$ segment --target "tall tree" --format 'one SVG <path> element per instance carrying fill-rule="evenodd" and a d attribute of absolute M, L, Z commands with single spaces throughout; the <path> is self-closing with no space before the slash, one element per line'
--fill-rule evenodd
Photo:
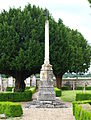
<path fill-rule="evenodd" d="M 24 80 L 32 74 L 38 72 L 39 72 L 40 67 L 43 62 L 43 47 L 44 47 L 43 43 L 42 43 L 37 40 L 43 41 L 44 37 L 44 35 L 40 32 L 42 31 L 43 33 L 44 29 L 42 26 L 43 26 L 45 19 L 43 15 L 43 10 L 35 7 L 36 6 L 31 7 L 31 5 L 26 6 L 22 12 L 20 8 L 18 9 L 10 9 L 9 12 L 8 12 L 4 10 L 0 15 L 0 67 L 0 73 L 3 73 L 8 74 L 12 76 L 16 79 L 15 86 L 16 91 L 24 91 L 25 85 Z"/>
<path fill-rule="evenodd" d="M 8 11 L 10 12 L 4 11 L 0 14 L 0 73 L 2 73 L 7 74 L 12 76 L 16 79 L 15 84 L 15 90 L 18 91 L 24 91 L 25 87 L 25 85 L 24 80 L 32 74 L 39 73 L 42 63 L 43 65 L 44 57 L 44 29 L 45 23 L 44 10 L 39 8 L 40 7 L 33 6 L 32 8 L 30 4 L 26 5 L 23 11 L 19 8 L 17 9 L 13 8 Z M 53 66 L 54 73 L 57 79 L 57 87 L 61 87 L 62 78 L 63 74 L 69 70 L 71 71 L 75 71 L 75 67 L 73 67 L 78 65 L 78 67 L 84 64 L 85 63 L 84 69 L 88 69 L 90 61 L 90 49 L 86 41 L 80 33 L 76 31 L 74 31 L 64 25 L 61 19 L 59 19 L 58 23 L 56 22 L 55 21 L 51 15 L 49 15 L 50 31 L 50 59 L 51 63 Z M 79 69 L 80 72 L 83 69 Z"/>
<path fill-rule="evenodd" d="M 91 0 L 87 0 L 89 1 L 90 4 L 91 2 Z"/>

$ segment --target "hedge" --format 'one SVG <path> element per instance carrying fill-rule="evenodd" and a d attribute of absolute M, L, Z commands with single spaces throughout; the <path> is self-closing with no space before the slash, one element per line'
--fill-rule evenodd
<path fill-rule="evenodd" d="M 84 87 L 82 86 L 78 86 L 77 85 L 76 90 L 83 90 Z M 85 89 L 87 90 L 91 90 L 91 86 L 86 86 Z"/>
<path fill-rule="evenodd" d="M 77 85 L 76 90 L 83 90 L 83 87 L 82 86 L 78 86 Z"/>
<path fill-rule="evenodd" d="M 8 87 L 7 86 L 6 91 L 13 91 L 11 90 L 15 87 Z"/>
<path fill-rule="evenodd" d="M 71 90 L 73 89 L 69 86 L 64 86 L 60 88 L 63 90 Z"/>
<path fill-rule="evenodd" d="M 24 90 L 27 91 L 31 91 L 33 95 L 36 91 L 36 87 L 28 87 Z"/>
<path fill-rule="evenodd" d="M 33 94 L 34 92 L 35 94 L 36 87 L 31 87 L 27 86 L 25 89 L 25 91 L 31 90 Z M 7 91 L 9 92 L 13 90 L 12 89 L 15 87 L 7 87 L 6 90 Z"/>
<path fill-rule="evenodd" d="M 28 101 L 32 100 L 32 92 L 30 91 L 26 91 L 24 92 L 17 92 L 11 93 L 13 92 L 5 93 L 0 93 L 0 101 L 6 101 L 19 102 Z"/>
<path fill-rule="evenodd" d="M 56 87 L 54 87 L 54 92 L 55 90 L 56 97 L 60 97 L 62 94 L 62 93 L 61 89 L 59 89 Z"/>
<path fill-rule="evenodd" d="M 5 114 L 6 117 L 20 117 L 23 113 L 23 111 L 21 105 L 17 103 L 7 102 L 0 102 L 0 114 Z"/>
<path fill-rule="evenodd" d="M 76 120 L 91 120 L 91 111 L 90 111 L 83 109 L 83 107 L 79 105 L 82 104 L 88 104 L 88 102 L 91 106 L 91 100 L 89 101 L 76 101 L 72 103 L 73 105 L 73 115 L 74 115 Z"/>
<path fill-rule="evenodd" d="M 76 101 L 80 101 L 87 100 L 91 100 L 91 94 L 89 93 L 77 93 L 76 96 Z"/>
<path fill-rule="evenodd" d="M 36 91 L 36 87 L 31 87 L 30 89 L 33 95 Z"/>

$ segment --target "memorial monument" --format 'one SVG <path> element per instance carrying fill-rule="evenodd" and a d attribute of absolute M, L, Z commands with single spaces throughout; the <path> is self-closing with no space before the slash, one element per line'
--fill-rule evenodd
<path fill-rule="evenodd" d="M 41 101 L 54 101 L 55 99 L 55 95 L 53 85 L 53 73 L 52 66 L 49 61 L 49 23 L 48 16 L 48 12 L 46 9 L 45 13 L 46 17 L 45 26 L 45 53 L 44 64 L 42 66 L 40 73 L 40 83 L 39 87 L 38 100 Z"/>
<path fill-rule="evenodd" d="M 53 71 L 52 66 L 49 61 L 49 23 L 48 16 L 48 12 L 46 9 L 45 13 L 46 17 L 45 26 L 45 53 L 44 64 L 42 66 L 40 73 L 40 79 L 39 90 L 37 98 L 37 101 L 36 99 L 32 101 L 28 104 L 27 105 L 26 107 L 29 108 L 61 108 L 66 107 L 64 103 L 60 102 L 60 99 L 56 99 L 56 96 L 54 91 L 53 82 Z"/>

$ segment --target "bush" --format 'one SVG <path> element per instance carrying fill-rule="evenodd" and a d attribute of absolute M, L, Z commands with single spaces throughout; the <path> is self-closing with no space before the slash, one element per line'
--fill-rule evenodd
<path fill-rule="evenodd" d="M 71 90 L 71 87 L 69 86 L 64 86 L 60 89 L 65 90 Z"/>
<path fill-rule="evenodd" d="M 83 107 L 79 104 L 89 104 L 87 103 L 91 104 L 91 100 L 89 101 L 76 101 L 72 103 L 73 105 L 73 115 L 74 115 L 76 120 L 91 120 L 91 111 L 90 111 L 83 109 Z"/>
<path fill-rule="evenodd" d="M 76 90 L 83 90 L 83 87 L 82 86 L 78 86 L 77 85 Z"/>
<path fill-rule="evenodd" d="M 86 90 L 91 90 L 91 86 L 86 86 Z"/>
<path fill-rule="evenodd" d="M 25 90 L 26 91 L 31 91 L 33 95 L 36 91 L 36 87 L 30 87 Z"/>
<path fill-rule="evenodd" d="M 29 90 L 31 88 L 27 86 L 25 89 L 25 90 Z"/>
<path fill-rule="evenodd" d="M 76 101 L 80 101 L 87 100 L 91 100 L 91 94 L 89 93 L 77 93 L 76 96 Z"/>
<path fill-rule="evenodd" d="M 83 86 L 78 86 L 77 85 L 76 90 L 83 90 Z M 85 89 L 87 90 L 91 90 L 91 87 L 90 86 L 86 86 Z"/>
<path fill-rule="evenodd" d="M 23 113 L 21 105 L 17 103 L 7 102 L 0 102 L 0 114 L 4 114 L 8 117 L 18 117 L 22 115 Z"/>
<path fill-rule="evenodd" d="M 35 93 L 36 89 L 36 87 L 31 87 L 30 89 L 33 95 Z"/>
<path fill-rule="evenodd" d="M 61 89 L 59 89 L 56 87 L 54 87 L 54 92 L 55 90 L 56 97 L 60 97 L 62 94 L 62 93 Z"/>
<path fill-rule="evenodd" d="M 13 92 L 7 93 L 0 93 L 0 101 L 6 101 L 19 102 L 28 101 L 32 100 L 32 92 L 30 91 L 26 91 L 24 92 L 17 92 L 11 93 Z"/>
<path fill-rule="evenodd" d="M 6 91 L 13 91 L 11 90 L 15 87 L 8 87 L 7 86 Z"/>

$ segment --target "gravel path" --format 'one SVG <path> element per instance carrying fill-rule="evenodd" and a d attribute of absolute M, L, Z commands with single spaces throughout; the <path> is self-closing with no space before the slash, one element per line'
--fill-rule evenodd
<path fill-rule="evenodd" d="M 28 102 L 23 102 L 21 103 L 23 110 L 23 116 L 18 118 L 11 119 L 11 118 L 7 120 L 75 120 L 73 115 L 72 112 L 72 104 L 70 103 L 64 103 L 69 106 L 67 107 L 69 108 L 25 108 L 25 107 L 27 103 Z M 37 95 L 36 92 L 33 97 L 33 99 L 35 99 Z"/>

